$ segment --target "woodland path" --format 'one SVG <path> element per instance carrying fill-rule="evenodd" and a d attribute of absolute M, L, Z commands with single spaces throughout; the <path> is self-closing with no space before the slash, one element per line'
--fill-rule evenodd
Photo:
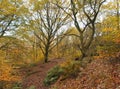
<path fill-rule="evenodd" d="M 63 59 L 55 59 L 51 60 L 47 63 L 44 64 L 40 63 L 33 67 L 27 68 L 24 69 L 24 67 L 21 71 L 22 75 L 24 76 L 22 86 L 23 84 L 23 89 L 26 89 L 32 85 L 36 87 L 36 89 L 49 89 L 49 88 L 44 86 L 43 81 L 49 69 L 58 64 L 63 62 L 65 60 Z"/>

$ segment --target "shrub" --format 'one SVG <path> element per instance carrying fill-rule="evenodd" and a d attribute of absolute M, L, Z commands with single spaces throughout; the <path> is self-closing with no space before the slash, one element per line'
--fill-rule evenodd
<path fill-rule="evenodd" d="M 12 85 L 12 89 L 22 89 L 22 83 L 20 82 L 16 82 Z"/>
<path fill-rule="evenodd" d="M 48 86 L 53 83 L 57 81 L 57 80 L 63 72 L 63 71 L 59 65 L 56 66 L 52 68 L 52 69 L 48 71 L 47 75 L 43 82 L 44 82 L 44 85 L 47 86 Z"/>
<path fill-rule="evenodd" d="M 66 61 L 60 65 L 58 65 L 54 67 L 49 71 L 48 71 L 47 75 L 44 80 L 43 83 L 44 81 L 44 85 L 48 86 L 54 83 L 60 78 L 60 80 L 63 80 L 69 77 L 76 77 L 80 71 L 80 63 L 81 62 L 77 61 L 68 60 Z"/>
<path fill-rule="evenodd" d="M 35 89 L 37 88 L 33 85 L 32 85 L 28 88 L 26 89 Z"/>
<path fill-rule="evenodd" d="M 59 89 L 58 86 L 54 85 L 55 86 L 50 87 L 50 89 Z"/>
<path fill-rule="evenodd" d="M 61 64 L 61 67 L 63 71 L 62 79 L 65 79 L 69 77 L 76 77 L 80 71 L 80 65 L 81 65 L 79 61 L 77 61 L 67 60 L 67 61 Z"/>

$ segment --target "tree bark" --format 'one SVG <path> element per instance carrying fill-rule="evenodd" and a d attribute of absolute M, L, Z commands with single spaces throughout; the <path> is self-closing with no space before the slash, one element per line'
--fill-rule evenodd
<path fill-rule="evenodd" d="M 83 61 L 83 59 L 86 55 L 86 53 L 82 51 L 81 52 L 80 61 Z"/>
<path fill-rule="evenodd" d="M 46 47 L 46 51 L 44 57 L 45 57 L 44 62 L 45 63 L 49 62 L 48 61 L 48 49 Z"/>
<path fill-rule="evenodd" d="M 47 48 L 45 50 L 44 59 L 44 63 L 47 63 L 48 61 L 49 49 L 50 46 L 49 41 L 48 42 L 45 48 Z"/>
<path fill-rule="evenodd" d="M 44 56 L 45 57 L 44 62 L 45 63 L 49 62 L 48 61 L 48 52 L 47 50 Z"/>
<path fill-rule="evenodd" d="M 119 22 L 119 1 L 117 0 L 117 29 L 119 30 L 120 29 Z"/>

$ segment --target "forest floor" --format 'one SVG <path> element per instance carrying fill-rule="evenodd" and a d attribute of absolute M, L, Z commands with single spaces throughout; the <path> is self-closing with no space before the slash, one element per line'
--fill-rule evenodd
<path fill-rule="evenodd" d="M 87 65 L 85 69 L 81 70 L 81 71 L 78 76 L 77 78 L 70 78 L 63 81 L 59 81 L 59 79 L 54 85 L 55 89 L 120 89 L 120 53 L 119 53 L 114 57 L 107 57 L 100 59 L 95 59 L 90 63 Z M 59 87 L 59 88 L 57 87 L 58 85 Z M 53 89 L 52 87 L 51 89 Z"/>
<path fill-rule="evenodd" d="M 45 87 L 43 83 L 43 81 L 49 69 L 56 65 L 57 65 L 63 62 L 65 60 L 63 59 L 52 59 L 54 60 L 50 60 L 48 63 L 42 64 L 44 63 L 40 63 L 32 67 L 24 68 L 23 68 L 20 70 L 21 74 L 23 77 L 23 81 L 22 86 L 23 84 L 23 89 L 26 89 L 31 86 L 35 86 L 35 89 L 48 89 L 48 87 Z"/>
<path fill-rule="evenodd" d="M 120 89 L 120 54 L 115 57 L 111 58 L 109 57 L 102 59 L 96 59 L 94 60 L 86 66 L 86 68 L 82 70 L 77 78 L 71 78 L 61 81 L 58 80 L 53 86 L 56 88 L 50 88 L 53 89 Z M 24 77 L 23 82 L 23 89 L 27 89 L 26 88 L 31 86 L 32 85 L 36 86 L 36 89 L 49 89 L 49 88 L 44 86 L 43 83 L 43 81 L 45 77 L 48 70 L 54 66 L 64 61 L 63 59 L 54 59 L 56 60 L 52 60 L 46 64 L 39 64 L 33 67 L 24 69 L 22 71 L 23 75 L 27 76 L 28 77 Z"/>

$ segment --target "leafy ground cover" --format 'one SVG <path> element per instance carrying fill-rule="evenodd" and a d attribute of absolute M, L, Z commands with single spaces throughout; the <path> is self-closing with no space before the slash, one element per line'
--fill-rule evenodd
<path fill-rule="evenodd" d="M 59 79 L 58 80 L 58 81 L 49 87 L 44 86 L 43 81 L 45 77 L 46 76 L 48 71 L 56 65 L 62 62 L 64 62 L 61 64 L 65 64 L 63 59 L 58 59 L 52 60 L 46 64 L 37 64 L 37 65 L 30 68 L 25 68 L 27 69 L 22 70 L 22 74 L 23 72 L 25 76 L 29 71 L 31 74 L 25 77 L 23 81 L 23 89 L 27 89 L 26 88 L 31 86 L 35 86 L 35 89 L 120 89 L 120 53 L 119 53 L 114 57 L 107 57 L 100 59 L 95 59 L 90 63 L 79 73 L 77 77 L 69 77 L 63 80 Z M 37 71 L 39 72 L 34 72 Z"/>
<path fill-rule="evenodd" d="M 53 85 L 51 89 L 120 89 L 120 54 L 117 54 L 117 56 L 112 58 L 108 57 L 110 58 L 98 59 L 97 59 L 93 61 L 89 64 L 87 66 L 82 72 L 80 72 L 79 76 L 77 78 L 73 78 L 67 79 L 63 81 L 57 81 L 57 83 Z M 60 87 L 57 87 L 58 86 Z"/>

